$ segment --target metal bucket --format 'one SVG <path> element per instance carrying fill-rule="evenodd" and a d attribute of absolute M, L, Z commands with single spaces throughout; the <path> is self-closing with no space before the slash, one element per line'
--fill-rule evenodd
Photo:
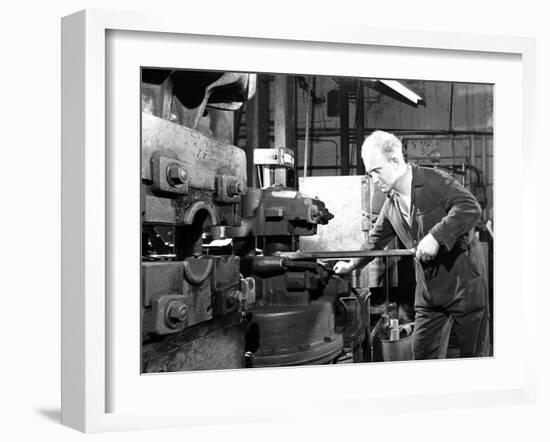
<path fill-rule="evenodd" d="M 411 360 L 413 359 L 412 346 L 412 335 L 411 335 L 404 338 L 392 341 L 388 340 L 380 340 L 381 345 L 382 361 L 398 361 Z"/>
<path fill-rule="evenodd" d="M 395 340 L 380 339 L 376 334 L 373 339 L 373 360 L 380 362 L 413 360 L 412 343 L 412 334 L 408 335 L 408 336 Z"/>

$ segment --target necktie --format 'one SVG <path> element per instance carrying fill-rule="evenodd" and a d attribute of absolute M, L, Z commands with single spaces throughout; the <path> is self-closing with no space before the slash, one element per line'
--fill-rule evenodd
<path fill-rule="evenodd" d="M 410 209 L 407 205 L 404 199 L 398 192 L 394 192 L 394 200 L 397 207 L 405 220 L 410 227 L 411 225 Z"/>

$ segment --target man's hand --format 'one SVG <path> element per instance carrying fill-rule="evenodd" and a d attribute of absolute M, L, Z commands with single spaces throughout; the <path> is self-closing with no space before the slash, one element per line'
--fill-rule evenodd
<path fill-rule="evenodd" d="M 356 267 L 353 261 L 338 261 L 335 265 L 333 269 L 333 270 L 336 274 L 343 275 L 347 274 L 354 270 Z"/>
<path fill-rule="evenodd" d="M 422 262 L 425 262 L 433 259 L 437 254 L 439 250 L 439 244 L 429 232 L 420 242 L 417 247 L 416 252 L 416 258 Z"/>

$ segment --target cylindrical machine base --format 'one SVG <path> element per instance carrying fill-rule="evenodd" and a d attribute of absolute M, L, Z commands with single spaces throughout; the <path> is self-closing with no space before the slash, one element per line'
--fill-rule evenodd
<path fill-rule="evenodd" d="M 336 358 L 343 349 L 343 336 L 335 332 L 333 303 L 321 299 L 305 305 L 277 307 L 269 306 L 261 306 L 252 310 L 252 319 L 249 325 L 247 336 L 248 366 L 257 367 L 284 366 L 327 363 Z"/>

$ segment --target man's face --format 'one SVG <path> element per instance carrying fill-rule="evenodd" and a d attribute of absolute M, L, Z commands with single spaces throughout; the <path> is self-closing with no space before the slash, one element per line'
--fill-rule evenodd
<path fill-rule="evenodd" d="M 380 189 L 385 193 L 389 192 L 394 186 L 397 180 L 402 174 L 402 172 L 399 166 L 399 161 L 395 158 L 389 159 L 377 149 L 366 152 L 364 159 L 365 167 L 367 174 Z"/>

